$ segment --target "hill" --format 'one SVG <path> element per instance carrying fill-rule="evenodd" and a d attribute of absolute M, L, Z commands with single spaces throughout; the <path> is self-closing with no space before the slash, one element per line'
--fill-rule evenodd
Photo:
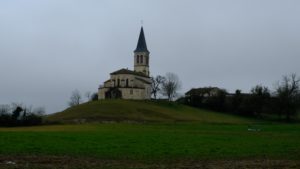
<path fill-rule="evenodd" d="M 115 121 L 120 122 L 124 121 L 137 122 L 181 122 L 194 121 L 206 123 L 249 123 L 255 121 L 250 119 L 220 113 L 206 110 L 198 109 L 191 107 L 174 103 L 165 102 L 159 101 L 148 101 L 126 100 L 99 100 L 101 101 L 90 102 L 69 108 L 61 112 L 56 113 L 48 116 L 46 120 L 53 121 L 58 121 L 67 123 L 78 122 L 100 122 Z"/>

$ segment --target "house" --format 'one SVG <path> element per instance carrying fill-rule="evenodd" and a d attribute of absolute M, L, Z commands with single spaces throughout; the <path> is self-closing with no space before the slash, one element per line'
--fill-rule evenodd
<path fill-rule="evenodd" d="M 185 93 L 185 95 L 186 97 L 197 96 L 205 98 L 208 97 L 217 96 L 218 94 L 222 89 L 221 89 L 217 87 L 204 87 L 202 88 L 194 88 Z"/>

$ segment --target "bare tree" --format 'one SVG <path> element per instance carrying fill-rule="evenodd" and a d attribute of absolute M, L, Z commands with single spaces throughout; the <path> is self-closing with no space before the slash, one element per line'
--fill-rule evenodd
<path fill-rule="evenodd" d="M 155 100 L 157 97 L 158 92 L 161 90 L 161 87 L 164 81 L 165 81 L 165 77 L 159 75 L 155 77 L 151 77 L 152 85 L 151 94 L 153 94 Z"/>
<path fill-rule="evenodd" d="M 280 83 L 279 84 L 276 89 L 276 93 L 278 98 L 280 110 L 280 114 L 278 115 L 285 114 L 287 122 L 288 121 L 290 121 L 290 117 L 296 113 L 297 107 L 297 100 L 299 96 L 300 80 L 300 78 L 297 78 L 296 74 L 294 73 L 290 75 L 283 76 L 282 82 Z"/>
<path fill-rule="evenodd" d="M 165 77 L 165 79 L 163 83 L 162 84 L 162 90 L 161 90 L 163 95 L 167 97 L 169 101 L 172 101 L 175 96 L 176 96 L 178 91 L 181 87 L 181 83 L 177 75 L 173 73 L 167 73 Z"/>
<path fill-rule="evenodd" d="M 92 95 L 90 91 L 87 91 L 85 94 L 85 96 L 89 102 L 91 99 L 91 97 Z"/>
<path fill-rule="evenodd" d="M 26 112 L 30 114 L 31 113 L 33 112 L 33 106 L 31 105 L 27 106 L 23 106 L 25 107 L 22 109 L 26 110 Z"/>
<path fill-rule="evenodd" d="M 78 105 L 82 102 L 82 97 L 79 91 L 77 89 L 73 91 L 71 95 L 69 103 L 68 103 L 70 107 L 72 107 Z"/>
<path fill-rule="evenodd" d="M 33 113 L 39 116 L 41 116 L 45 115 L 46 112 L 45 107 L 36 107 L 38 108 L 34 108 Z"/>
<path fill-rule="evenodd" d="M 267 102 L 270 98 L 271 95 L 269 90 L 268 87 L 260 85 L 257 85 L 251 89 L 251 96 L 249 101 L 250 101 L 252 109 L 257 116 L 261 116 L 263 109 Z"/>
<path fill-rule="evenodd" d="M 20 103 L 14 102 L 12 103 L 11 104 L 11 110 L 13 111 L 18 107 L 22 107 L 20 108 L 26 107 L 22 104 L 24 103 Z"/>
<path fill-rule="evenodd" d="M 10 105 L 2 104 L 4 105 L 0 105 L 0 115 L 4 114 L 8 114 L 10 111 L 11 110 Z"/>
<path fill-rule="evenodd" d="M 17 108 L 13 110 L 12 114 L 12 118 L 16 121 L 20 119 L 21 112 L 25 110 L 23 108 L 18 106 L 19 107 L 15 107 Z"/>

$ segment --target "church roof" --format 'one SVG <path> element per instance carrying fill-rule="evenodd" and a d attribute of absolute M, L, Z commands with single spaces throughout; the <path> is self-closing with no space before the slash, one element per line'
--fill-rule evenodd
<path fill-rule="evenodd" d="M 144 34 L 143 27 L 141 27 L 141 29 L 137 45 L 137 47 L 134 52 L 149 52 L 147 48 L 146 42 Z"/>
<path fill-rule="evenodd" d="M 104 82 L 105 83 L 110 82 L 110 79 L 109 79 Z"/>
<path fill-rule="evenodd" d="M 141 72 L 137 72 L 126 69 L 123 68 L 123 69 L 118 70 L 114 72 L 110 73 L 111 75 L 124 74 L 130 74 L 144 77 L 148 77 L 148 76 Z"/>

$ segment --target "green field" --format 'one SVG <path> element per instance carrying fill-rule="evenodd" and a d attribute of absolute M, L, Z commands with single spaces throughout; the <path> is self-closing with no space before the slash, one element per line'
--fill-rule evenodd
<path fill-rule="evenodd" d="M 81 156 L 92 156 L 104 158 L 130 158 L 135 159 L 139 158 L 144 159 L 173 158 L 232 158 L 255 157 L 285 158 L 294 159 L 300 159 L 300 125 L 259 125 L 260 131 L 248 131 L 248 125 L 209 124 L 196 124 L 107 124 L 52 126 L 35 127 L 25 128 L 1 128 L 0 143 L 0 154 L 11 155 L 27 154 L 34 155 L 58 155 Z"/>
<path fill-rule="evenodd" d="M 114 101 L 113 105 L 124 104 L 121 108 L 114 110 L 109 109 L 110 102 L 98 102 L 85 104 L 65 111 L 49 117 L 49 119 L 56 120 L 60 117 L 65 122 L 69 122 L 80 117 L 87 119 L 94 116 L 94 120 L 88 120 L 92 123 L 42 126 L 32 127 L 0 128 L 0 168 L 24 168 L 25 165 L 29 168 L 217 168 L 221 164 L 230 168 L 243 168 L 248 165 L 252 168 L 300 168 L 300 124 L 285 124 L 265 122 L 191 108 L 174 104 L 165 104 L 130 101 Z M 141 113 L 139 109 L 147 104 L 143 111 L 150 109 L 155 113 L 151 115 L 145 115 L 146 112 Z M 117 122 L 112 120 L 122 115 L 128 121 Z M 16 161 L 15 165 L 9 165 L 2 161 Z M 108 111 L 115 112 L 115 115 L 104 115 Z M 135 108 L 131 107 L 136 103 L 141 103 Z M 168 115 L 169 119 L 160 114 Z M 84 113 L 95 113 L 89 114 L 81 115 Z M 127 116 L 125 111 L 129 112 Z"/>
<path fill-rule="evenodd" d="M 30 156 L 40 157 L 47 156 L 54 157 L 91 158 L 106 160 L 110 160 L 125 161 L 123 160 L 157 163 L 157 161 L 176 161 L 185 159 L 192 160 L 212 160 L 216 159 L 227 160 L 256 159 L 289 160 L 297 161 L 300 160 L 300 125 L 274 125 L 262 124 L 255 126 L 262 131 L 248 131 L 248 125 L 244 124 L 204 124 L 195 123 L 191 124 L 98 124 L 76 125 L 65 125 L 19 128 L 0 128 L 0 155 L 9 157 Z"/>

